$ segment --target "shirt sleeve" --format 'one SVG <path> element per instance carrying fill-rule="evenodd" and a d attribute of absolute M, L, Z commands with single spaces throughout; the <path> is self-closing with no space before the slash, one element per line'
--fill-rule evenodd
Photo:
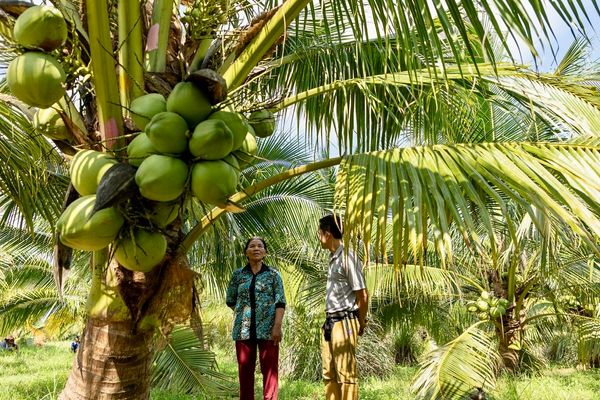
<path fill-rule="evenodd" d="M 237 302 L 237 293 L 238 289 L 237 276 L 237 271 L 234 271 L 231 278 L 227 289 L 226 296 L 226 302 L 227 306 L 233 309 L 235 306 Z"/>
<path fill-rule="evenodd" d="M 342 255 L 345 259 L 347 267 L 346 271 L 347 271 L 348 284 L 349 284 L 353 291 L 361 290 L 366 288 L 366 283 L 364 275 L 362 268 L 362 264 L 360 260 L 356 257 L 354 253 L 350 251 L 347 255 Z"/>
<path fill-rule="evenodd" d="M 282 279 L 279 273 L 275 272 L 274 276 L 275 284 L 275 292 L 274 290 L 275 298 L 275 307 L 278 308 L 285 308 L 286 304 L 286 300 L 285 295 Z"/>

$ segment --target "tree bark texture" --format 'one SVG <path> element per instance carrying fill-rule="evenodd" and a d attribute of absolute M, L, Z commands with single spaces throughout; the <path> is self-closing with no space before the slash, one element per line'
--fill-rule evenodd
<path fill-rule="evenodd" d="M 145 400 L 149 398 L 152 374 L 151 366 L 156 348 L 155 335 L 158 329 L 167 336 L 175 324 L 180 324 L 189 319 L 193 309 L 193 287 L 194 275 L 185 256 L 168 255 L 161 264 L 148 273 L 132 272 L 124 269 L 113 261 L 108 267 L 114 273 L 104 274 L 104 278 L 114 276 L 118 290 L 104 291 L 102 296 L 94 296 L 92 303 L 100 304 L 88 318 L 79 350 L 64 390 L 58 400 Z M 112 313 L 109 304 L 113 303 L 118 296 L 127 306 L 130 317 L 123 318 L 123 313 Z M 97 309 L 107 311 L 99 313 Z"/>
<path fill-rule="evenodd" d="M 58 400 L 103 400 L 107 399 L 140 400 L 149 398 L 151 374 L 151 366 L 154 350 L 151 332 L 144 332 L 132 333 L 133 326 L 131 322 L 114 322 L 95 319 L 88 319 L 80 347 L 64 390 Z"/>

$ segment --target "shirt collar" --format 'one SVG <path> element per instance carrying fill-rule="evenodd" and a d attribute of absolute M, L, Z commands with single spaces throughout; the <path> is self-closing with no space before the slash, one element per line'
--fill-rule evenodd
<path fill-rule="evenodd" d="M 264 263 L 261 266 L 261 268 L 256 275 L 258 275 L 260 274 L 268 271 L 270 267 Z M 253 274 L 252 270 L 249 263 L 242 269 L 246 272 L 250 274 Z"/>
<path fill-rule="evenodd" d="M 343 244 L 340 244 L 340 245 L 332 255 L 331 254 L 330 261 L 333 261 L 339 257 L 342 253 L 344 249 L 344 248 Z"/>

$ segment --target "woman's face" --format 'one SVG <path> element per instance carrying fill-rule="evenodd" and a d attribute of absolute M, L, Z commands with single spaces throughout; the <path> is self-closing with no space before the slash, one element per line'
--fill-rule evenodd
<path fill-rule="evenodd" d="M 246 250 L 246 255 L 250 261 L 256 261 L 254 262 L 261 261 L 266 255 L 266 250 L 263 243 L 260 239 L 252 239 L 249 243 Z"/>

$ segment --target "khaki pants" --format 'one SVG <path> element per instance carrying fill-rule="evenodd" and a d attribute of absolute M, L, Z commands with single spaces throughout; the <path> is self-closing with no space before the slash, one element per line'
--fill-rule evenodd
<path fill-rule="evenodd" d="M 358 399 L 358 390 L 356 356 L 356 350 L 359 327 L 358 319 L 345 319 L 335 323 L 331 333 L 331 341 L 325 341 L 321 335 L 321 350 L 323 369 L 323 377 L 326 389 L 326 400 L 354 400 Z"/>

